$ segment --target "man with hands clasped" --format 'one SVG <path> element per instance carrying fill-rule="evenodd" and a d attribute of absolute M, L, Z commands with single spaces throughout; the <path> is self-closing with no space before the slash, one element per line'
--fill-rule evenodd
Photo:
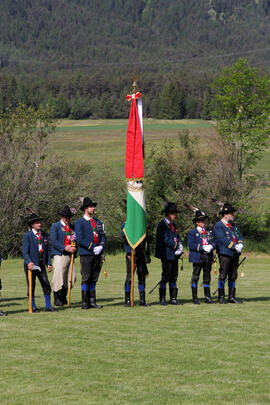
<path fill-rule="evenodd" d="M 225 304 L 225 292 L 224 288 L 226 279 L 228 279 L 228 286 L 229 292 L 228 299 L 228 303 L 240 304 L 242 301 L 237 300 L 235 296 L 236 291 L 235 284 L 236 278 L 237 280 L 239 259 L 243 248 L 243 238 L 237 226 L 234 222 L 234 215 L 235 209 L 231 204 L 225 203 L 219 215 L 222 215 L 222 219 L 218 222 L 216 224 L 214 228 L 214 232 L 217 242 L 219 261 L 220 263 L 218 288 L 219 294 L 219 304 Z"/>
<path fill-rule="evenodd" d="M 102 306 L 96 304 L 96 286 L 101 268 L 101 252 L 103 251 L 106 240 L 103 223 L 99 219 L 94 218 L 95 208 L 98 205 L 88 197 L 83 199 L 83 204 L 81 209 L 84 213 L 84 215 L 76 221 L 75 226 L 76 239 L 78 246 L 78 250 L 80 257 L 82 281 L 81 287 L 82 295 L 82 309 L 97 308 L 102 308 Z"/>
<path fill-rule="evenodd" d="M 205 303 L 210 304 L 214 303 L 211 297 L 210 291 L 211 273 L 213 258 L 213 251 L 217 245 L 213 234 L 205 229 L 206 222 L 208 218 L 205 213 L 197 209 L 193 221 L 196 227 L 189 231 L 188 236 L 189 257 L 189 261 L 193 263 L 193 271 L 191 280 L 191 284 L 193 303 L 199 305 L 199 301 L 197 295 L 197 287 L 201 271 L 203 268 L 203 282 L 205 298 Z"/>
<path fill-rule="evenodd" d="M 166 284 L 169 283 L 170 299 L 169 303 L 173 305 L 181 305 L 177 301 L 178 290 L 177 286 L 178 272 L 178 260 L 183 250 L 183 246 L 175 220 L 179 212 L 176 206 L 173 202 L 167 202 L 163 212 L 166 215 L 158 225 L 156 233 L 156 246 L 155 257 L 161 259 L 162 269 L 161 279 L 159 291 L 160 305 L 164 306 L 167 305 L 166 300 Z"/>

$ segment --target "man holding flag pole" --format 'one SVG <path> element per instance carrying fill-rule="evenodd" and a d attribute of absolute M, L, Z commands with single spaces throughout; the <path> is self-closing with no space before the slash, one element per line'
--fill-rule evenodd
<path fill-rule="evenodd" d="M 125 168 L 126 172 L 127 188 L 127 217 L 123 231 L 127 241 L 131 248 L 131 307 L 134 307 L 134 252 L 136 248 L 146 237 L 146 209 L 144 187 L 143 181 L 144 177 L 143 156 L 143 137 L 142 114 L 142 106 L 141 93 L 136 91 L 136 81 L 133 82 L 133 91 L 131 95 L 127 95 L 127 100 L 131 102 L 131 106 L 127 131 L 126 152 L 126 164 Z M 145 294 L 145 290 L 141 292 Z"/>

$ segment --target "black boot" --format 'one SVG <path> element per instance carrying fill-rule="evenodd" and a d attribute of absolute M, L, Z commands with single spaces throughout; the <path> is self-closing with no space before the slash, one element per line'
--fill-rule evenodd
<path fill-rule="evenodd" d="M 86 291 L 82 290 L 82 309 L 89 309 L 89 291 Z"/>
<path fill-rule="evenodd" d="M 211 297 L 210 290 L 210 288 L 208 287 L 204 287 L 205 299 L 205 303 L 210 304 L 214 304 L 214 302 Z"/>
<path fill-rule="evenodd" d="M 229 303 L 238 304 L 242 304 L 242 301 L 235 298 L 235 294 L 236 290 L 235 288 L 229 288 L 228 304 Z"/>
<path fill-rule="evenodd" d="M 225 293 L 224 288 L 218 288 L 218 300 L 219 304 L 226 304 L 225 297 Z"/>
<path fill-rule="evenodd" d="M 96 291 L 94 290 L 95 291 L 90 291 L 89 309 L 90 308 L 102 309 L 103 307 L 103 306 L 96 304 Z"/>
<path fill-rule="evenodd" d="M 149 303 L 148 305 L 145 301 L 145 291 L 139 291 L 140 301 L 139 305 L 142 306 L 144 306 L 149 307 L 150 305 Z"/>
<path fill-rule="evenodd" d="M 0 316 L 7 316 L 7 313 L 6 313 L 1 310 L 0 311 Z"/>
<path fill-rule="evenodd" d="M 130 295 L 130 291 L 128 292 L 125 291 L 125 305 L 126 307 L 130 307 L 131 306 Z"/>
<path fill-rule="evenodd" d="M 166 289 L 160 288 L 159 289 L 159 293 L 160 305 L 165 306 L 167 306 L 166 297 Z"/>
<path fill-rule="evenodd" d="M 197 295 L 197 286 L 195 287 L 192 286 L 192 294 L 193 304 L 198 305 L 200 305 Z"/>
<path fill-rule="evenodd" d="M 67 305 L 67 294 L 68 290 L 63 286 L 61 292 L 61 299 L 63 303 L 63 305 Z"/>
<path fill-rule="evenodd" d="M 181 303 L 177 301 L 178 289 L 177 287 L 170 287 L 169 292 L 170 290 L 170 299 L 169 304 L 174 305 L 182 305 Z"/>
<path fill-rule="evenodd" d="M 54 305 L 57 306 L 62 306 L 64 305 L 62 301 L 62 295 L 61 297 L 62 291 L 63 290 L 60 290 L 56 292 L 54 290 Z"/>

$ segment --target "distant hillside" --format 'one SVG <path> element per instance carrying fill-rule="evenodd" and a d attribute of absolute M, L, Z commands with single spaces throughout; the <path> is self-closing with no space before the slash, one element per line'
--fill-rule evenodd
<path fill-rule="evenodd" d="M 187 65 L 210 65 L 227 63 L 230 53 L 232 60 L 241 55 L 247 57 L 253 63 L 270 63 L 270 0 L 89 0 L 1 0 L 0 24 L 1 28 L 0 43 L 0 62 L 2 68 L 8 68 L 16 72 L 47 71 L 74 68 L 93 70 L 98 67 L 125 69 L 139 67 L 159 70 L 164 65 L 183 63 Z M 227 55 L 225 60 L 219 55 Z"/>

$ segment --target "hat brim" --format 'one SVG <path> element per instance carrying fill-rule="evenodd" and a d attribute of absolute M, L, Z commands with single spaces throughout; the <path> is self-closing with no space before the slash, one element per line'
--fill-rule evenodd
<path fill-rule="evenodd" d="M 92 206 L 96 207 L 97 205 L 97 203 L 93 202 L 93 203 L 81 206 L 80 210 L 81 209 L 83 212 L 85 209 L 86 208 Z"/>
<path fill-rule="evenodd" d="M 168 210 L 168 211 L 165 209 L 160 212 L 163 214 L 165 213 L 166 215 L 171 214 L 176 214 L 181 212 L 178 210 Z"/>
<path fill-rule="evenodd" d="M 229 214 L 233 214 L 232 213 L 236 212 L 236 209 L 232 209 L 224 211 L 223 210 L 219 212 L 219 215 Z"/>
<path fill-rule="evenodd" d="M 197 222 L 201 222 L 206 220 L 210 218 L 207 216 L 202 216 L 197 218 L 193 218 L 193 220 L 192 220 L 194 224 Z"/>
<path fill-rule="evenodd" d="M 28 222 L 29 227 L 30 225 L 36 222 L 42 221 L 45 219 L 41 217 L 33 219 L 29 221 Z"/>
<path fill-rule="evenodd" d="M 74 215 L 71 211 L 71 213 L 67 215 L 66 213 L 62 212 L 58 212 L 58 216 L 59 215 L 62 217 L 68 217 L 70 218 Z"/>

